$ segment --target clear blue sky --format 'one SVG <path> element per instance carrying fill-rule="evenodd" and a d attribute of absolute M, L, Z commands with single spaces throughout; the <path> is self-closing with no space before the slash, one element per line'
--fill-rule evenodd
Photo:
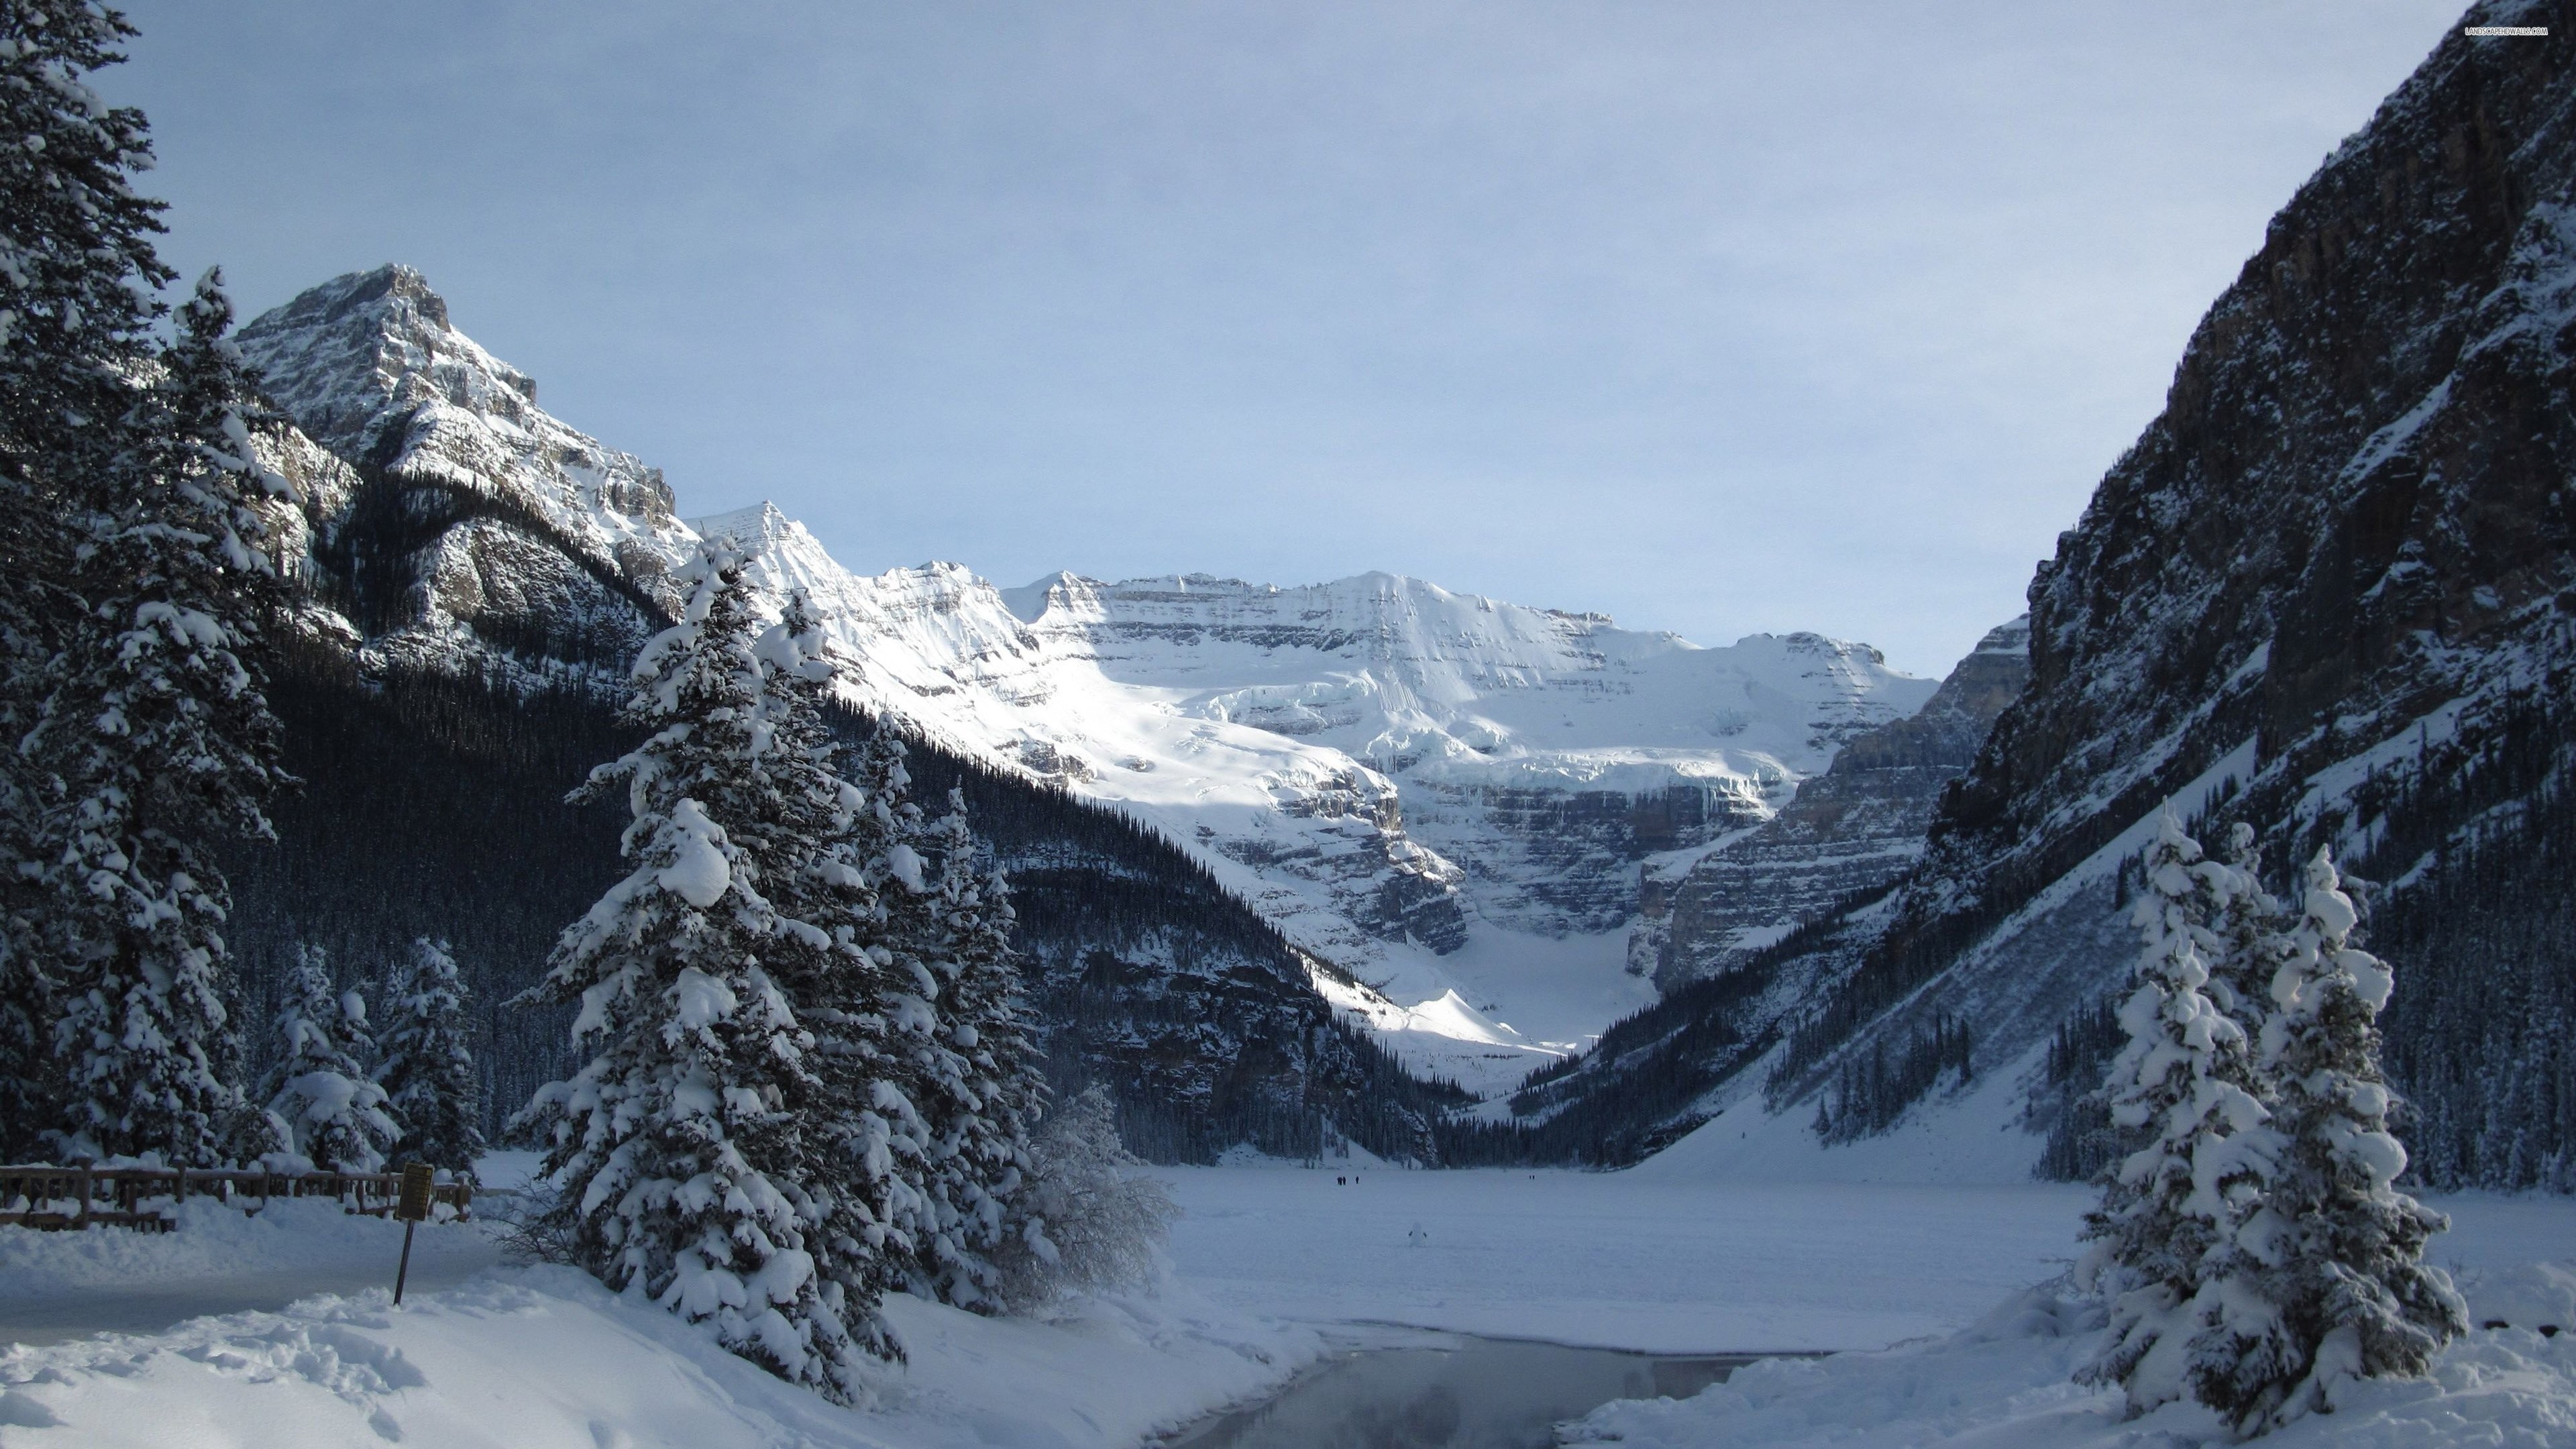
<path fill-rule="evenodd" d="M 733 4 L 144 0 L 134 61 L 105 84 L 153 117 L 176 266 L 224 265 L 246 316 L 335 274 L 401 259 L 424 270 L 468 333 L 535 376 L 549 411 L 666 469 L 687 514 L 775 499 L 857 570 L 952 558 L 1007 586 L 1061 567 L 1108 578 L 1191 570 L 1297 584 L 1378 568 L 1723 644 L 1748 631 L 1808 628 L 1879 644 L 1900 668 L 1935 675 L 2020 604 L 2031 569 L 2160 402 L 2189 328 L 2258 242 L 2267 217 L 2457 20 L 2455 4 L 2368 0 L 1859 4 L 1186 0 Z"/>

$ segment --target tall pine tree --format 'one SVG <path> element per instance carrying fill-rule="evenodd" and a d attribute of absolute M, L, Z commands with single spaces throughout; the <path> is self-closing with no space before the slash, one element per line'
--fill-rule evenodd
<path fill-rule="evenodd" d="M 138 466 L 118 476 L 119 490 L 95 498 L 74 573 L 87 605 L 86 626 L 66 657 L 72 669 L 50 694 L 24 747 L 46 770 L 45 942 L 60 974 L 54 1042 L 64 1074 L 59 1136 L 65 1150 L 203 1164 L 220 1158 L 240 1107 L 231 961 L 221 929 L 231 903 L 213 848 L 220 837 L 273 839 L 264 803 L 284 783 L 278 725 L 265 700 L 260 633 L 283 599 L 281 583 L 265 551 L 260 501 L 283 484 L 254 459 L 249 430 L 257 395 L 227 336 L 232 312 L 211 272 L 185 306 L 158 385 L 136 404 L 157 419 Z"/>
<path fill-rule="evenodd" d="M 92 619 L 75 564 L 98 500 L 143 469 L 152 450 L 144 381 L 152 375 L 151 324 L 161 311 L 151 294 L 173 277 L 152 248 L 159 204 L 137 194 L 131 182 L 152 160 L 142 113 L 106 106 L 88 81 L 135 32 L 120 17 L 77 0 L 11 0 L 0 11 L 0 180 L 0 479 L 0 536 L 9 539 L 9 567 L 0 570 L 0 789 L 0 1159 L 23 1159 L 61 1140 L 51 1023 L 61 1010 L 53 925 L 61 904 L 48 869 L 59 852 L 46 836 L 59 795 L 36 754 L 34 736 L 53 690 L 91 660 Z"/>
<path fill-rule="evenodd" d="M 874 1290 L 902 1289 L 990 1312 L 1002 1306 L 995 1255 L 1007 1235 L 1023 1229 L 1014 1203 L 1028 1171 L 1027 1128 L 1043 1099 L 1009 937 L 1013 922 L 1005 887 L 953 794 L 949 815 L 931 821 L 913 800 L 906 749 L 891 728 L 880 728 L 840 773 L 823 712 L 833 675 L 811 606 L 800 594 L 762 639 L 778 820 L 787 821 L 776 859 L 804 841 L 800 867 L 767 877 L 789 939 L 780 942 L 781 979 L 817 1042 L 811 1058 L 822 1085 L 810 1184 L 835 1211 L 835 1237 L 849 1241 L 839 1260 L 869 1275 Z"/>
<path fill-rule="evenodd" d="M 2206 1259 L 2235 1228 L 2272 1149 L 2246 1034 L 2207 992 L 2219 940 L 2208 924 L 2223 915 L 2235 873 L 2203 858 L 2199 847 L 2168 813 L 2143 860 L 2144 889 L 2133 912 L 2143 938 L 2137 986 L 2117 1013 L 2129 1040 L 2109 1068 L 2105 1091 L 2113 1122 L 2140 1144 L 2105 1171 L 2103 1203 L 2087 1219 L 2086 1236 L 2095 1242 L 2081 1272 L 2111 1293 L 2111 1336 L 2101 1355 L 2081 1372 L 2087 1382 L 2122 1384 L 2132 1414 L 2180 1398 L 2191 1389 L 2194 1338 L 2205 1315 Z"/>
<path fill-rule="evenodd" d="M 842 778 L 825 708 L 833 673 L 824 636 L 801 592 L 756 646 L 762 668 L 761 715 L 771 740 L 764 767 L 773 801 L 763 830 L 772 862 L 764 878 L 778 917 L 772 969 L 814 1040 L 807 1061 L 815 1080 L 812 1111 L 807 1114 L 806 1186 L 824 1217 L 820 1263 L 853 1341 L 880 1358 L 901 1359 L 902 1349 L 875 1309 L 895 1264 L 909 1260 L 915 1242 L 912 1227 L 927 1216 L 921 1183 L 927 1131 L 915 1106 L 907 1055 L 899 1048 L 910 1014 L 894 1008 L 904 991 L 884 938 L 884 912 L 871 866 L 882 857 L 884 803 Z"/>
<path fill-rule="evenodd" d="M 394 1162 L 421 1161 L 471 1183 L 475 1161 L 486 1151 L 481 1123 L 481 1089 L 468 1039 L 468 991 L 448 943 L 423 936 L 414 942 L 408 955 L 390 971 L 380 1000 L 386 1021 L 375 1076 L 402 1131 L 390 1154 Z"/>
<path fill-rule="evenodd" d="M 934 864 L 925 853 L 928 823 L 912 795 L 906 748 L 888 723 L 882 722 L 850 762 L 860 803 L 850 817 L 839 850 L 874 903 L 867 929 L 867 955 L 879 965 L 874 985 L 883 1026 L 884 1083 L 872 1104 L 889 1153 L 895 1180 L 884 1184 L 888 1250 L 876 1267 L 883 1287 L 936 1298 L 947 1267 L 963 1255 L 939 1187 L 948 1172 L 934 1115 L 963 1088 L 968 1066 L 948 1042 L 941 1015 L 942 974 L 937 968 L 944 936 Z"/>
<path fill-rule="evenodd" d="M 1012 973 L 1007 897 L 983 900 L 976 843 L 962 815 L 934 821 L 912 799 L 905 745 L 883 725 L 860 754 L 857 773 L 871 805 L 863 838 L 868 854 L 864 874 L 877 895 L 882 946 L 890 964 L 889 1047 L 899 1065 L 904 1099 L 918 1114 L 911 1127 L 920 1154 L 909 1166 L 909 1213 L 898 1217 L 899 1251 L 885 1262 L 888 1286 L 987 1312 L 998 1307 L 993 1249 L 1009 1226 L 1009 1201 L 1025 1172 L 1027 1120 L 1035 1114 L 1034 1073 L 1021 1077 L 1023 1039 L 1016 982 L 996 978 L 995 969 Z M 988 1025 L 1003 1057 L 981 1045 Z M 1000 1018 L 986 1022 L 979 1014 L 999 1010 Z"/>
<path fill-rule="evenodd" d="M 693 589 L 681 623 L 653 639 L 638 658 L 626 718 L 650 736 L 627 756 L 594 772 L 582 799 L 624 790 L 632 815 L 623 846 L 635 868 L 564 934 L 537 999 L 579 1004 L 573 1043 L 588 1060 L 571 1080 L 543 1087 L 520 1120 L 548 1143 L 545 1167 L 563 1189 L 553 1224 L 588 1269 L 614 1289 L 640 1291 L 684 1318 L 709 1323 L 722 1344 L 788 1379 L 845 1400 L 863 1391 L 841 1275 L 817 1260 L 832 1252 L 828 1205 L 808 1190 L 812 1154 L 806 1127 L 819 1105 L 812 1039 L 766 962 L 802 933 L 786 928 L 762 889 L 793 864 L 777 857 L 773 722 L 763 708 L 764 673 L 739 556 L 717 547 L 678 574 Z"/>
<path fill-rule="evenodd" d="M 2422 1263 L 2424 1247 L 2449 1221 L 2392 1186 L 2408 1160 L 2387 1122 L 2395 1103 L 2380 1067 L 2376 1017 L 2390 995 L 2394 978 L 2387 964 L 2351 943 L 2358 913 L 2323 848 L 2303 868 L 2302 916 L 2293 930 L 2266 943 L 2265 956 L 2275 962 L 2259 1053 L 2286 1146 L 2267 1184 L 2262 1210 L 2245 1224 L 2230 1276 L 2229 1312 L 2217 1315 L 2202 1351 L 2201 1396 L 2242 1428 L 2265 1426 L 2333 1405 L 2338 1384 L 2354 1377 L 2421 1377 L 2443 1345 L 2467 1329 L 2465 1305 L 2445 1274 Z"/>
<path fill-rule="evenodd" d="M 940 979 L 941 1045 L 954 1062 L 926 1106 L 932 1144 L 930 1190 L 951 1253 L 926 1266 L 941 1299 L 990 1312 L 1003 1304 L 1000 1256 L 1013 1235 L 1030 1230 L 1021 1198 L 1031 1166 L 1029 1128 L 1044 1107 L 1044 1089 L 1030 1038 L 1020 974 L 1009 936 L 1015 919 L 1001 872 L 985 867 L 985 851 L 970 827 L 962 791 L 951 790 L 948 813 L 929 829 L 939 866 L 935 899 L 939 938 L 925 954 Z"/>

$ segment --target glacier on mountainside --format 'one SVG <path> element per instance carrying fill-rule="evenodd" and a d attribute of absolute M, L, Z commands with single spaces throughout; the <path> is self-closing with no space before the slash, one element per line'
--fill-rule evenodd
<path fill-rule="evenodd" d="M 1188 846 L 1300 947 L 1358 977 L 1367 993 L 1319 977 L 1319 986 L 1423 1064 L 1489 1091 L 1652 996 L 1625 967 L 1643 863 L 1768 818 L 1852 736 L 1915 711 L 1935 685 L 1890 671 L 1876 651 L 1810 634 L 1752 636 L 1727 649 L 1616 628 L 1605 617 L 1523 608 L 1384 573 L 1293 589 L 1195 576 L 1107 584 L 1063 574 L 1025 589 L 999 591 L 957 565 L 934 564 L 859 577 L 837 567 L 805 529 L 766 505 L 693 524 L 743 541 L 771 590 L 806 589 L 843 654 L 845 689 L 952 748 L 1123 806 Z"/>

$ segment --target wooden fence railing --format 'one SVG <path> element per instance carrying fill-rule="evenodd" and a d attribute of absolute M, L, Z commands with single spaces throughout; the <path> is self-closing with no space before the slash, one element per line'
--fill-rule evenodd
<path fill-rule="evenodd" d="M 348 1213 L 389 1217 L 400 1195 L 399 1173 L 282 1173 L 260 1170 L 28 1165 L 0 1165 L 0 1224 L 45 1229 L 75 1229 L 97 1224 L 165 1231 L 174 1224 L 172 1209 L 186 1196 L 205 1196 L 243 1205 L 246 1214 L 255 1214 L 273 1198 L 326 1197 L 337 1199 Z M 469 1215 L 472 1188 L 465 1184 L 443 1184 L 433 1188 L 433 1201 L 453 1207 L 460 1217 Z"/>

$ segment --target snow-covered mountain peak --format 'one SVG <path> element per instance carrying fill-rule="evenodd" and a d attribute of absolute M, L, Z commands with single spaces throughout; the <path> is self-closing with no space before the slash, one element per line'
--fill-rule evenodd
<path fill-rule="evenodd" d="M 687 520 L 687 525 L 703 539 L 733 538 L 747 550 L 757 550 L 767 545 L 813 539 L 802 523 L 788 517 L 771 502 L 765 500 L 755 505 L 734 511 Z"/>
<path fill-rule="evenodd" d="M 684 546 L 662 471 L 562 423 L 536 406 L 536 384 L 526 373 L 494 357 L 453 325 L 446 303 L 416 270 L 391 264 L 334 279 L 251 321 L 238 336 L 245 357 L 262 371 L 267 392 L 309 437 L 344 458 L 429 483 L 490 495 L 533 514 L 589 554 L 607 557 L 632 540 L 665 564 Z M 637 573 L 635 561 L 619 556 L 620 566 Z"/>
<path fill-rule="evenodd" d="M 1089 658 L 1119 683 L 1172 692 L 1182 712 L 1329 744 L 1391 775 L 1429 768 L 1489 777 L 1553 774 L 1600 789 L 1623 788 L 1611 766 L 1636 763 L 1636 789 L 1722 773 L 1784 782 L 1821 768 L 1844 737 L 1917 708 L 1935 686 L 1890 671 L 1877 650 L 1812 634 L 1750 635 L 1729 648 L 1704 649 L 1673 633 L 1621 630 L 1605 615 L 1523 607 L 1393 574 L 1370 573 L 1321 584 L 1285 587 L 1192 575 L 1106 583 L 1065 574 L 1011 592 L 1012 612 L 1055 649 Z"/>
<path fill-rule="evenodd" d="M 1090 581 L 1068 571 L 1057 571 L 1023 586 L 997 590 L 1006 608 L 1024 622 L 1033 622 L 1051 607 L 1057 607 L 1059 592 L 1068 600 L 1081 591 L 1097 587 Z"/>
<path fill-rule="evenodd" d="M 244 350 L 265 369 L 268 391 L 315 440 L 339 452 L 364 456 L 374 445 L 381 427 L 392 415 L 434 400 L 526 425 L 535 402 L 536 384 L 524 372 L 498 360 L 452 326 L 446 304 L 419 272 L 400 263 L 344 275 L 307 291 L 243 329 Z"/>
<path fill-rule="evenodd" d="M 2018 655 L 2026 657 L 2029 653 L 2031 628 L 2029 616 L 2025 613 L 1989 631 L 1971 651 L 1972 655 Z"/>

